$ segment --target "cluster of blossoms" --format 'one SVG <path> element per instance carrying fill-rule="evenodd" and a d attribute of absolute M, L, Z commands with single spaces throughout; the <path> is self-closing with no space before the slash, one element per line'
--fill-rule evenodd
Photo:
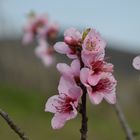
<path fill-rule="evenodd" d="M 140 70 L 140 55 L 136 56 L 133 60 L 133 64 L 132 62 L 133 67 L 137 70 Z"/>
<path fill-rule="evenodd" d="M 33 40 L 37 40 L 38 45 L 35 50 L 35 53 L 37 57 L 41 59 L 45 66 L 49 66 L 53 63 L 54 59 L 53 55 L 53 49 L 49 43 L 48 42 L 49 39 L 51 39 L 55 38 L 57 33 L 58 33 L 58 25 L 54 22 L 50 21 L 47 15 L 37 15 L 33 12 L 28 15 L 28 20 L 24 28 L 23 44 L 27 44 L 32 42 Z"/>
<path fill-rule="evenodd" d="M 80 101 L 82 94 L 86 94 L 84 88 L 86 91 L 92 104 L 99 104 L 104 98 L 109 104 L 114 104 L 116 101 L 116 95 L 115 91 L 117 82 L 112 74 L 113 70 L 113 64 L 105 62 L 105 50 L 106 44 L 97 31 L 93 29 L 88 29 L 81 34 L 76 28 L 70 28 L 65 31 L 64 36 L 64 42 L 58 42 L 54 45 L 54 49 L 59 53 L 67 55 L 68 58 L 72 59 L 72 62 L 70 66 L 64 63 L 57 64 L 57 68 L 61 75 L 60 81 L 58 87 L 58 92 L 60 93 L 49 98 L 45 106 L 45 111 L 51 112 L 55 114 L 51 122 L 53 129 L 57 129 L 62 128 L 67 121 L 76 117 L 78 113 L 80 106 Z"/>

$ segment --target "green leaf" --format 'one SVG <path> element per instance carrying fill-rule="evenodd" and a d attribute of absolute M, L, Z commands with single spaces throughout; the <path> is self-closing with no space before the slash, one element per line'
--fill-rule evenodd
<path fill-rule="evenodd" d="M 91 29 L 92 28 L 88 28 L 83 32 L 82 37 L 83 42 L 84 40 Z"/>

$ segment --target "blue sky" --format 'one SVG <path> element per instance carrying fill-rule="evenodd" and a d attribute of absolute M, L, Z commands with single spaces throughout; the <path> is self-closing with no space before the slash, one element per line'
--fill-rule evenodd
<path fill-rule="evenodd" d="M 46 12 L 52 19 L 57 21 L 60 25 L 62 30 L 63 29 L 64 29 L 71 26 L 83 28 L 89 27 L 93 27 L 97 29 L 104 37 L 112 42 L 120 44 L 123 43 L 125 48 L 134 51 L 140 51 L 140 0 L 84 0 L 86 1 L 78 0 L 68 0 L 70 1 L 64 0 L 3 0 L 3 5 L 6 16 L 7 15 L 9 22 L 11 19 L 14 24 L 14 27 L 16 27 L 17 31 L 20 31 L 25 21 L 25 17 L 26 13 L 31 10 L 35 10 L 37 12 L 42 13 Z"/>

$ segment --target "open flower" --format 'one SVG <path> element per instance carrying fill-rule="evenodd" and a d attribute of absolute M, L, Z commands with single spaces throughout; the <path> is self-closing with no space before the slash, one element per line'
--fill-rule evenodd
<path fill-rule="evenodd" d="M 58 53 L 65 54 L 70 58 L 72 59 L 77 58 L 76 52 L 76 48 L 79 44 L 81 42 L 82 36 L 80 32 L 74 28 L 69 28 L 71 29 L 67 29 L 64 34 L 64 42 L 57 42 L 54 46 L 54 48 Z"/>
<path fill-rule="evenodd" d="M 82 45 L 82 46 L 84 53 L 89 54 L 94 54 L 100 52 L 102 52 L 104 55 L 104 51 L 106 44 L 107 43 L 103 40 L 98 32 L 95 31 L 97 30 L 91 29 L 90 30 L 86 36 Z"/>
<path fill-rule="evenodd" d="M 70 66 L 64 63 L 61 63 L 57 64 L 57 68 L 59 72 L 63 75 L 67 77 L 71 77 L 74 78 L 75 81 L 78 82 L 80 81 L 79 77 L 80 79 L 79 75 L 80 77 L 80 63 L 78 59 L 74 59 L 76 60 L 73 60 Z"/>
<path fill-rule="evenodd" d="M 40 58 L 45 66 L 49 66 L 53 64 L 54 60 L 53 53 L 53 49 L 50 47 L 49 46 L 47 42 L 45 42 L 47 41 L 43 39 L 39 39 L 38 43 L 39 41 L 39 47 L 38 45 L 35 49 L 35 53 L 38 58 Z"/>
<path fill-rule="evenodd" d="M 51 112 L 55 114 L 51 122 L 53 130 L 54 129 L 59 129 L 63 127 L 67 121 L 76 117 L 77 115 L 78 100 L 79 100 L 82 94 L 80 87 L 76 86 L 70 78 L 66 77 L 61 77 L 59 86 L 58 91 L 59 89 L 59 95 L 55 95 L 49 98 L 45 106 L 45 111 L 47 111 Z"/>
<path fill-rule="evenodd" d="M 133 64 L 132 62 L 133 67 L 137 70 L 140 70 L 140 55 L 138 56 L 136 56 L 133 60 Z"/>
<path fill-rule="evenodd" d="M 87 68 L 83 68 L 80 73 L 80 79 L 82 83 L 86 86 L 87 90 L 90 100 L 93 104 L 99 104 L 103 99 L 104 98 L 108 103 L 113 104 L 116 102 L 116 92 L 115 94 L 116 86 L 116 81 L 112 74 L 111 73 L 107 73 L 103 72 L 99 75 L 101 76 L 96 79 L 93 80 L 97 82 L 95 82 L 91 84 L 92 79 L 91 70 Z"/>
<path fill-rule="evenodd" d="M 85 66 L 89 68 L 89 72 L 90 74 L 88 79 L 89 83 L 93 85 L 96 85 L 98 81 L 100 78 L 100 74 L 103 72 L 113 72 L 113 65 L 110 63 L 105 62 L 104 59 L 104 54 L 103 54 L 99 52 L 98 53 L 92 54 L 82 54 L 82 59 L 84 63 Z"/>

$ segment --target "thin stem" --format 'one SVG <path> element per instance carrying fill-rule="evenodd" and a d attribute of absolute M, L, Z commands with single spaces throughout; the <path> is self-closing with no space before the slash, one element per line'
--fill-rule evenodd
<path fill-rule="evenodd" d="M 87 123 L 88 119 L 87 117 L 86 102 L 86 97 L 87 91 L 85 86 L 80 82 L 79 85 L 81 88 L 83 92 L 83 94 L 81 98 L 81 103 L 82 101 L 80 111 L 82 117 L 81 126 L 80 133 L 81 131 L 81 140 L 86 140 L 87 138 L 87 131 L 88 131 L 87 127 Z M 77 48 L 77 55 L 80 62 L 81 68 L 85 67 L 84 66 L 84 64 L 81 58 L 81 48 Z"/>
<path fill-rule="evenodd" d="M 118 100 L 114 106 L 115 110 L 121 125 L 125 133 L 126 137 L 127 140 L 134 140 L 133 132 L 129 126 L 126 120 L 123 112 L 120 106 Z"/>
<path fill-rule="evenodd" d="M 6 112 L 5 112 L 1 109 L 0 108 L 0 113 L 1 117 L 5 120 L 12 130 L 23 140 L 29 140 L 29 139 L 25 134 L 13 121 Z"/>
<path fill-rule="evenodd" d="M 83 91 L 83 94 L 81 100 L 82 98 L 81 111 L 82 119 L 81 123 L 82 123 L 80 131 L 81 133 L 81 140 L 86 140 L 87 138 L 87 121 L 88 121 L 86 109 L 86 90 L 84 86 L 82 87 Z"/>

